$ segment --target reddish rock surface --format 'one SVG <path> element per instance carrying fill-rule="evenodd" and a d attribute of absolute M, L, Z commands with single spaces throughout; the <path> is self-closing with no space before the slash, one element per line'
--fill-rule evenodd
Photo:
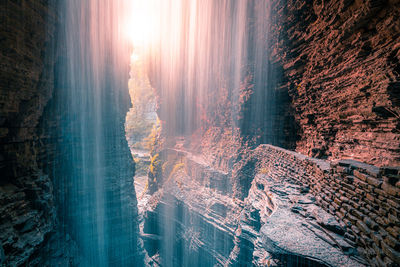
<path fill-rule="evenodd" d="M 400 35 L 400 4 L 396 1 L 354 1 L 350 0 L 332 1 L 290 1 L 274 1 L 272 14 L 277 14 L 277 23 L 272 26 L 275 37 L 273 59 L 276 63 L 283 66 L 285 80 L 282 86 L 287 88 L 291 96 L 296 118 L 300 127 L 300 137 L 296 150 L 305 154 L 322 158 L 337 159 L 350 158 L 377 165 L 400 165 L 400 100 Z"/>
<path fill-rule="evenodd" d="M 211 115 L 206 117 L 208 127 L 195 133 L 183 148 L 201 154 L 213 168 L 223 171 L 229 177 L 228 193 L 239 199 L 246 198 L 259 163 L 262 171 L 279 180 L 289 177 L 302 185 L 307 185 L 321 207 L 337 219 L 346 231 L 345 237 L 348 242 L 358 247 L 358 251 L 370 264 L 380 266 L 395 266 L 399 264 L 398 229 L 399 178 L 397 169 L 382 166 L 400 166 L 400 19 L 400 4 L 396 1 L 353 1 L 349 0 L 333 1 L 287 1 L 273 0 L 271 7 L 272 21 L 271 38 L 272 52 L 269 60 L 283 76 L 274 90 L 288 93 L 290 105 L 281 103 L 286 107 L 273 114 L 273 121 L 284 121 L 294 117 L 295 126 L 283 128 L 292 132 L 294 143 L 278 144 L 295 150 L 301 154 L 266 145 L 259 146 L 251 157 L 253 145 L 243 141 L 252 141 L 243 130 L 231 124 L 223 125 Z M 240 103 L 241 107 L 227 107 L 232 103 L 219 97 L 218 107 L 224 112 L 231 109 L 245 110 L 251 102 L 251 97 Z M 242 120 L 246 122 L 253 119 L 244 112 Z M 169 125 L 168 116 L 161 116 L 164 125 Z M 155 75 L 152 80 L 154 88 L 159 89 Z M 167 140 L 174 139 L 174 133 L 168 132 Z M 172 140 L 163 144 L 168 147 L 175 145 Z M 286 135 L 273 129 L 274 135 Z M 160 106 L 166 104 L 161 95 Z M 331 165 L 332 160 L 342 160 Z M 176 106 L 180 106 L 179 100 L 175 100 Z"/>

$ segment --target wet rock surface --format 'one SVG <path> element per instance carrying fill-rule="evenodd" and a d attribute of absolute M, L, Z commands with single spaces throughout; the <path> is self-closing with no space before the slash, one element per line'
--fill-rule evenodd
<path fill-rule="evenodd" d="M 387 237 L 398 240 L 398 233 L 393 231 L 399 223 L 392 214 L 397 214 L 400 188 L 394 186 L 400 178 L 396 168 L 383 167 L 381 168 L 352 160 L 347 160 L 332 162 L 308 157 L 298 153 L 267 145 L 260 145 L 255 151 L 255 157 L 260 159 L 259 166 L 268 175 L 278 181 L 283 180 L 289 177 L 296 183 L 304 187 L 314 195 L 317 204 L 330 214 L 334 216 L 346 232 L 344 236 L 347 243 L 357 247 L 358 252 L 370 265 L 387 266 L 396 266 L 398 260 L 395 254 L 384 252 L 387 243 L 382 241 Z M 397 251 L 396 244 L 391 242 L 391 251 Z"/>
<path fill-rule="evenodd" d="M 311 194 L 304 191 L 302 187 L 289 180 L 283 181 L 277 181 L 272 179 L 265 175 L 261 175 L 264 177 L 257 179 L 266 179 L 270 185 L 269 189 L 276 198 L 276 202 L 277 208 L 274 212 L 266 221 L 261 230 L 260 238 L 262 243 L 271 254 L 279 258 L 279 255 L 289 255 L 293 254 L 293 260 L 288 257 L 287 261 L 298 262 L 299 264 L 302 262 L 307 265 L 350 266 L 363 266 L 367 263 L 357 256 L 357 248 L 346 242 L 344 238 L 345 231 L 335 217 L 326 212 L 320 207 L 316 205 L 315 197 Z M 301 255 L 296 259 L 295 257 Z"/>
<path fill-rule="evenodd" d="M 203 156 L 186 155 L 185 171 L 179 170 L 153 195 L 140 195 L 139 207 L 142 211 L 142 239 L 148 251 L 148 261 L 156 265 L 174 257 L 161 250 L 160 234 L 149 225 L 153 222 L 158 225 L 155 229 L 164 229 L 162 216 L 171 218 L 170 210 L 184 210 L 188 217 L 174 220 L 179 227 L 178 248 L 186 246 L 195 252 L 193 258 L 188 257 L 188 262 L 203 259 L 210 263 L 242 264 L 251 261 L 259 265 L 277 264 L 286 260 L 309 260 L 316 264 L 315 256 L 326 252 L 305 253 L 308 238 L 337 253 L 351 255 L 355 246 L 371 265 L 394 266 L 400 264 L 399 187 L 399 171 L 395 168 L 379 168 L 353 161 L 342 161 L 334 165 L 319 161 L 317 166 L 306 160 L 297 168 L 284 159 L 295 157 L 290 153 L 280 156 L 257 177 L 251 168 L 253 161 L 232 177 L 232 168 L 239 153 L 234 144 L 221 141 L 228 133 L 211 131 L 208 137 L 216 142 L 203 142 Z M 285 114 L 277 114 L 277 118 L 295 118 L 300 127 L 299 135 L 297 150 L 310 156 L 333 159 L 352 158 L 376 165 L 399 164 L 399 52 L 399 6 L 397 1 L 289 1 L 272 1 L 272 13 L 278 16 L 270 31 L 277 34 L 271 61 L 283 70 L 283 81 L 278 85 L 283 95 L 290 95 L 292 105 L 289 109 L 287 100 L 281 108 Z M 48 234 L 53 233 L 55 225 L 55 213 L 51 179 L 42 171 L 61 151 L 55 151 L 54 145 L 58 140 L 38 131 L 40 118 L 53 90 L 53 61 L 43 55 L 54 36 L 55 14 L 52 9 L 53 1 L 4 1 L 0 3 L 1 34 L 0 115 L 0 264 L 13 266 L 26 263 L 28 259 L 34 264 L 45 264 L 43 259 L 32 259 L 38 249 L 53 254 L 56 260 L 67 264 L 72 257 L 74 244 L 70 242 L 72 254 L 60 255 L 64 247 L 55 250 Z M 277 228 L 282 216 L 292 219 L 284 223 L 301 230 L 293 232 L 293 240 L 301 239 L 305 244 L 276 237 L 274 233 L 288 232 Z M 271 186 L 263 175 L 274 173 L 274 178 L 295 177 L 302 183 L 309 181 L 310 186 L 302 188 L 295 185 L 278 182 Z M 209 230 L 221 237 L 224 248 L 217 251 L 207 240 Z M 57 120 L 49 109 L 49 118 L 47 127 L 57 127 Z M 316 203 L 336 218 L 339 224 L 315 207 Z M 202 225 L 202 233 L 190 226 L 193 220 Z M 341 260 L 347 265 L 353 261 L 345 256 Z M 307 191 L 316 197 L 302 197 Z M 183 263 L 185 257 L 177 257 L 177 263 Z M 300 200 L 292 199 L 300 192 Z M 296 158 L 305 159 L 301 154 Z"/>
<path fill-rule="evenodd" d="M 0 234 L 3 253 L 5 254 L 4 264 L 12 266 L 23 264 L 35 251 L 45 239 L 45 235 L 53 230 L 54 224 L 55 210 L 53 201 L 52 186 L 47 175 L 42 174 L 39 176 L 34 175 L 25 178 L 28 180 L 22 184 L 9 184 L 3 185 L 0 189 L 1 219 L 2 223 L 0 227 L 1 234 Z"/>
<path fill-rule="evenodd" d="M 41 155 L 48 149 L 54 149 L 54 143 L 48 147 L 44 145 L 47 137 L 41 135 L 39 122 L 45 107 L 53 92 L 54 86 L 54 70 L 55 58 L 53 49 L 57 18 L 55 5 L 55 1 L 1 1 L 0 7 L 0 144 L 0 261 L 2 266 L 17 266 L 25 263 L 30 257 L 42 244 L 55 225 L 55 210 L 53 196 L 53 188 L 50 177 L 43 171 Z"/>
<path fill-rule="evenodd" d="M 347 243 L 344 239 L 345 231 L 335 218 L 316 204 L 316 200 L 308 188 L 301 187 L 289 178 L 282 180 L 275 180 L 262 172 L 257 174 L 252 180 L 247 198 L 241 200 L 233 197 L 224 190 L 227 186 L 215 186 L 214 179 L 219 180 L 217 174 L 224 175 L 227 179 L 227 174 L 213 169 L 201 155 L 196 155 L 180 150 L 169 150 L 168 161 L 163 164 L 175 166 L 161 187 L 153 194 L 144 194 L 143 199 L 139 199 L 139 210 L 142 214 L 141 233 L 148 256 L 148 264 L 156 266 L 197 265 L 200 261 L 206 266 L 266 266 L 267 262 L 271 266 L 362 266 L 366 263 L 360 258 L 354 245 Z M 137 185 L 138 190 L 143 190 L 144 185 Z"/>
<path fill-rule="evenodd" d="M 240 203 L 235 203 L 228 197 L 215 189 L 203 186 L 202 181 L 195 180 L 186 174 L 185 168 L 186 164 L 173 161 L 170 175 L 166 177 L 162 187 L 151 195 L 146 194 L 138 200 L 139 211 L 143 216 L 141 227 L 141 233 L 145 248 L 148 254 L 149 265 L 176 266 L 196 266 L 200 262 L 205 266 L 222 265 L 228 260 L 230 252 L 234 245 L 234 235 L 240 211 Z M 178 159 L 175 152 L 173 158 Z"/>
<path fill-rule="evenodd" d="M 74 230 L 62 228 L 73 218 L 78 216 L 69 211 L 82 202 L 65 202 L 73 192 L 79 195 L 91 196 L 95 189 L 81 186 L 73 187 L 73 183 L 79 180 L 78 175 L 71 175 L 72 171 L 79 172 L 83 170 L 82 166 L 73 162 L 75 156 L 74 149 L 79 148 L 83 151 L 94 146 L 95 132 L 91 133 L 85 147 L 71 130 L 77 124 L 68 119 L 72 112 L 84 113 L 68 106 L 69 100 L 77 102 L 77 98 L 69 99 L 71 84 L 59 82 L 67 75 L 66 68 L 61 67 L 67 57 L 65 51 L 67 43 L 62 40 L 66 31 L 62 27 L 64 4 L 73 2 L 40 0 L 14 1 L 0 1 L 0 174 L 0 260 L 2 266 L 68 266 L 76 264 L 80 259 L 74 241 L 79 237 Z M 101 167 L 107 170 L 110 178 L 104 186 L 107 190 L 107 204 L 113 208 L 109 213 L 112 242 L 109 252 L 123 254 L 114 257 L 116 263 L 124 257 L 136 257 L 131 253 L 125 253 L 115 247 L 129 248 L 122 245 L 124 239 L 134 239 L 130 252 L 136 251 L 136 199 L 132 187 L 132 177 L 134 173 L 134 166 L 125 137 L 124 125 L 126 113 L 129 108 L 129 96 L 126 87 L 111 83 L 115 79 L 125 85 L 128 78 L 128 68 L 121 76 L 110 74 L 107 79 L 107 88 L 119 88 L 126 93 L 120 95 L 114 90 L 106 90 L 109 94 L 103 96 L 103 100 L 109 105 L 101 109 L 106 111 L 98 116 L 105 121 L 103 134 L 107 136 L 108 146 L 99 153 L 108 157 Z M 114 221 L 116 213 L 119 219 L 126 215 L 127 221 L 135 226 L 131 228 L 128 224 L 119 225 Z M 128 229 L 133 234 L 121 234 L 120 229 Z M 99 121 L 93 117 L 85 124 Z M 75 38 L 74 45 L 83 39 Z M 96 229 L 88 221 L 89 229 Z M 127 208 L 123 210 L 118 209 L 121 205 Z M 112 134 L 108 129 L 117 129 Z M 120 99 L 109 97 L 118 95 Z M 88 171 L 89 175 L 93 175 L 94 171 Z M 87 215 L 84 220 L 90 221 Z M 79 253 L 84 249 L 81 245 Z M 74 66 L 75 71 L 80 66 Z M 89 98 L 93 99 L 89 92 Z"/>
<path fill-rule="evenodd" d="M 76 243 L 70 236 L 70 235 L 58 227 L 56 227 L 53 231 L 48 234 L 45 241 L 40 247 L 30 258 L 26 264 L 28 266 L 41 266 L 45 267 L 60 266 L 72 266 L 70 267 L 79 266 L 82 262 L 82 256 L 78 247 Z"/>

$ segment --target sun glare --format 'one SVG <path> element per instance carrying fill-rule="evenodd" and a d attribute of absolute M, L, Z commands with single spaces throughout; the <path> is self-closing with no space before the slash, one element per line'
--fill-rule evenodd
<path fill-rule="evenodd" d="M 159 7 L 157 9 L 157 0 L 135 0 L 131 3 L 129 16 L 125 25 L 125 32 L 127 36 L 132 43 L 136 47 L 141 47 L 149 45 L 155 41 L 155 37 L 158 31 L 159 19 L 158 13 Z"/>
<path fill-rule="evenodd" d="M 139 55 L 135 53 L 132 53 L 131 56 L 131 62 L 135 62 L 139 60 Z"/>

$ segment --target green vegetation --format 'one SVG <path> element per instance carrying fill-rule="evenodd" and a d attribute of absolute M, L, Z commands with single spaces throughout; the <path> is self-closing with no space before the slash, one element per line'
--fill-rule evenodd
<path fill-rule="evenodd" d="M 156 103 L 154 91 L 150 84 L 143 65 L 139 59 L 135 61 L 131 62 L 131 68 L 129 84 L 129 93 L 131 98 L 132 106 L 127 115 L 125 128 L 128 141 L 131 148 L 136 149 L 144 149 L 146 144 L 145 138 L 151 134 L 153 128 L 157 122 L 155 111 Z"/>
<path fill-rule="evenodd" d="M 152 128 L 149 135 L 144 138 L 142 143 L 144 148 L 152 153 L 156 144 L 157 140 L 157 136 L 158 136 L 161 130 L 161 125 L 159 120 L 158 117 Z"/>
<path fill-rule="evenodd" d="M 152 157 L 151 156 L 151 161 L 149 169 L 150 173 L 154 176 L 156 176 L 157 173 L 156 173 L 160 166 L 160 162 L 159 155 L 158 153 L 156 154 Z"/>
<path fill-rule="evenodd" d="M 269 168 L 261 168 L 259 171 L 260 174 L 269 174 L 270 170 Z"/>
<path fill-rule="evenodd" d="M 173 168 L 169 175 L 168 181 L 169 180 L 176 174 L 177 174 L 178 171 L 183 170 L 184 170 L 185 164 L 180 162 L 181 163 L 176 163 Z"/>
<path fill-rule="evenodd" d="M 156 138 L 159 131 L 159 122 L 156 113 L 156 100 L 154 91 L 149 82 L 143 62 L 140 59 L 136 58 L 131 63 L 131 67 L 129 85 L 129 92 L 131 99 L 132 107 L 127 114 L 125 126 L 127 140 L 130 148 L 135 159 L 137 175 L 147 175 L 149 170 L 149 162 L 151 159 L 149 155 L 156 142 Z M 154 173 L 154 163 L 155 165 L 154 158 L 151 163 Z"/>

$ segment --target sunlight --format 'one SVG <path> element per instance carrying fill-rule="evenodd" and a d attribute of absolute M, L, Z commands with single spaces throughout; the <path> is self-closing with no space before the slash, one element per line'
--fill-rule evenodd
<path fill-rule="evenodd" d="M 131 56 L 131 62 L 135 62 L 139 60 L 139 55 L 135 53 L 132 53 Z"/>
<path fill-rule="evenodd" d="M 149 45 L 155 41 L 155 37 L 159 34 L 159 16 L 160 0 L 133 0 L 130 5 L 130 10 L 129 15 L 125 24 L 125 33 L 132 44 L 136 47 L 140 47 L 142 48 Z"/>

